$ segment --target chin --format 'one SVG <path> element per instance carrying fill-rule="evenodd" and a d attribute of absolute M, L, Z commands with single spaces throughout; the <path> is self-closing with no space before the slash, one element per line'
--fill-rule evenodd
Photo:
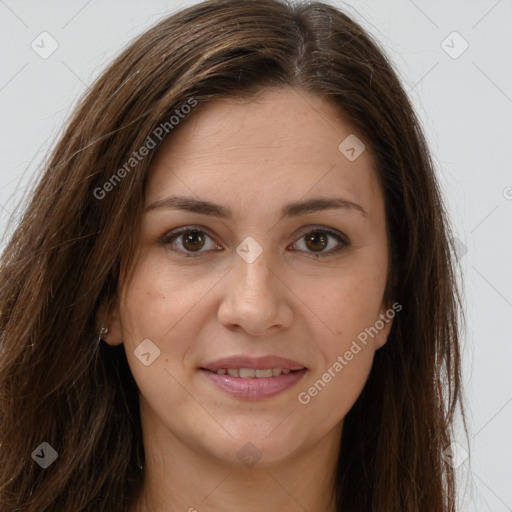
<path fill-rule="evenodd" d="M 282 438 L 267 439 L 248 436 L 235 437 L 226 442 L 224 449 L 218 445 L 214 447 L 210 447 L 210 452 L 216 459 L 237 469 L 242 467 L 260 469 L 270 468 L 293 457 L 295 452 L 300 448 L 297 446 L 288 446 L 284 443 L 289 440 Z"/>

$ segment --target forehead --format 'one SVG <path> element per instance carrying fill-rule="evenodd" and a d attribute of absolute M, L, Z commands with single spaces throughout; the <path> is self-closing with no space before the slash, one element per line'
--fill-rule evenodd
<path fill-rule="evenodd" d="M 173 194 L 196 196 L 218 202 L 222 200 L 241 215 L 256 213 L 257 207 L 276 208 L 287 202 L 310 196 L 342 196 L 363 206 L 370 213 L 382 213 L 377 204 L 382 198 L 368 144 L 363 152 L 354 160 L 349 160 L 339 148 L 342 142 L 355 136 L 363 139 L 342 116 L 339 109 L 324 98 L 301 91 L 286 88 L 263 91 L 252 99 L 227 98 L 210 102 L 200 107 L 165 140 L 152 164 L 146 194 L 147 205 Z"/>

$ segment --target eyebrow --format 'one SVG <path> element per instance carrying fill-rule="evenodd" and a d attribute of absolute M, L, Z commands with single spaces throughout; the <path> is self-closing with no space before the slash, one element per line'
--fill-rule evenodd
<path fill-rule="evenodd" d="M 149 205 L 145 211 L 149 211 L 163 208 L 166 209 L 177 209 L 205 215 L 214 216 L 221 218 L 228 219 L 232 218 L 232 212 L 228 207 L 205 200 L 199 200 L 190 197 L 173 195 L 157 201 Z M 319 211 L 330 209 L 342 209 L 348 211 L 360 212 L 364 217 L 368 217 L 367 212 L 358 204 L 343 198 L 316 198 L 307 200 L 288 203 L 282 208 L 281 212 L 282 218 L 290 218 Z"/>

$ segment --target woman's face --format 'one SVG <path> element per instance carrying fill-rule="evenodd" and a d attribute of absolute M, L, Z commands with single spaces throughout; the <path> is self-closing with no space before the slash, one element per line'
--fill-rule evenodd
<path fill-rule="evenodd" d="M 121 287 L 118 303 L 109 316 L 108 344 L 124 343 L 128 362 L 141 394 L 141 414 L 145 435 L 156 435 L 160 444 L 188 449 L 213 460 L 239 464 L 259 460 L 260 466 L 290 459 L 315 446 L 337 446 L 344 417 L 353 405 L 369 376 L 375 350 L 384 344 L 392 323 L 388 305 L 383 302 L 388 266 L 388 253 L 384 201 L 368 147 L 361 152 L 351 126 L 340 120 L 338 112 L 323 98 L 286 88 L 264 91 L 253 101 L 228 99 L 207 104 L 179 126 L 165 142 L 153 162 L 147 186 L 141 246 L 132 279 Z"/>

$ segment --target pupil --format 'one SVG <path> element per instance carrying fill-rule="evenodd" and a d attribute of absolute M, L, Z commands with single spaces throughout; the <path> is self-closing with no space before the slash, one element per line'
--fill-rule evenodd
<path fill-rule="evenodd" d="M 327 237 L 323 234 L 318 232 L 313 234 L 312 234 L 308 237 L 306 242 L 310 248 L 311 249 L 315 250 L 317 249 L 322 250 L 326 247 L 327 243 Z M 313 246 L 320 243 L 321 247 L 320 248 L 310 247 L 309 243 L 307 242 L 313 242 Z"/>
<path fill-rule="evenodd" d="M 185 248 L 192 250 L 200 249 L 202 245 L 203 239 L 203 238 L 198 231 L 190 231 L 187 233 L 190 233 L 185 236 L 183 243 Z M 199 242 L 197 242 L 197 239 L 199 239 Z"/>

